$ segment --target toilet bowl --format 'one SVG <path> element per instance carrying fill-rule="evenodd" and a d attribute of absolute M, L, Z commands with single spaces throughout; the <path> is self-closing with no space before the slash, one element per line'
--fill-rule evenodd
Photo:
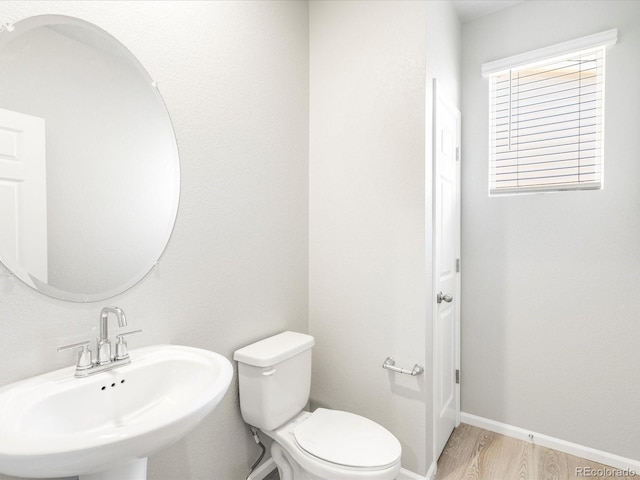
<path fill-rule="evenodd" d="M 272 456 L 279 467 L 282 463 L 277 458 L 279 454 L 286 459 L 291 470 L 291 475 L 281 472 L 281 480 L 309 479 L 314 480 L 390 480 L 395 478 L 400 469 L 401 448 L 397 439 L 386 429 L 366 418 L 346 412 L 334 410 L 318 409 L 313 412 L 303 412 L 291 421 L 275 431 L 263 432 L 276 442 L 272 445 Z M 283 452 L 273 452 L 275 445 Z"/>
<path fill-rule="evenodd" d="M 238 370 L 241 412 L 246 423 L 259 429 L 273 440 L 270 453 L 278 468 L 281 480 L 394 480 L 400 469 L 401 446 L 398 440 L 385 428 L 369 419 L 349 412 L 320 408 L 312 412 L 303 411 L 309 400 L 311 372 L 311 349 L 314 344 L 313 337 L 295 332 L 284 332 L 240 349 L 234 353 L 234 359 L 238 361 Z"/>

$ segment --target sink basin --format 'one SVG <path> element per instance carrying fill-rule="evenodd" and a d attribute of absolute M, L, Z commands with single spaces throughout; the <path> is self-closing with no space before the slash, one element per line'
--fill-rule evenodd
<path fill-rule="evenodd" d="M 214 352 L 186 346 L 162 345 L 130 350 L 131 364 L 85 378 L 74 378 L 75 367 L 64 368 L 0 388 L 0 473 L 23 477 L 42 478 L 80 475 L 81 480 L 117 478 L 146 478 L 146 457 L 183 437 L 217 406 L 227 391 L 232 377 L 232 366 L 226 358 Z"/>

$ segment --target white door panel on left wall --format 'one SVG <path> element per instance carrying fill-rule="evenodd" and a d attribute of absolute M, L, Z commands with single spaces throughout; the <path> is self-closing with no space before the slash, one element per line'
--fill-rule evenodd
<path fill-rule="evenodd" d="M 5 109 L 0 109 L 0 221 L 4 227 L 0 230 L 0 242 L 7 250 L 0 252 L 2 259 L 8 266 L 21 265 L 39 280 L 44 282 L 48 280 L 46 170 L 45 119 Z"/>

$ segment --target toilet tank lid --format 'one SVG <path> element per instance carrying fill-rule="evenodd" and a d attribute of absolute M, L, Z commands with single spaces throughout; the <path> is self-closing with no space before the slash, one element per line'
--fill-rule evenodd
<path fill-rule="evenodd" d="M 259 367 L 266 367 L 273 366 L 298 354 L 313 347 L 315 342 L 312 336 L 296 332 L 287 331 L 249 345 L 234 352 L 233 358 L 238 362 Z"/>

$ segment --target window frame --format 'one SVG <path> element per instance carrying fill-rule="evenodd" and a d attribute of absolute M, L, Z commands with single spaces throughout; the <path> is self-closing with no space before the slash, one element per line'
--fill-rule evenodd
<path fill-rule="evenodd" d="M 559 180 L 553 180 L 555 176 L 550 169 L 541 168 L 541 182 L 548 182 L 541 185 L 531 185 L 526 181 L 527 173 L 519 171 L 519 149 L 514 147 L 515 161 L 513 172 L 508 169 L 502 171 L 509 174 L 503 178 L 513 178 L 511 185 L 504 187 L 496 187 L 496 161 L 499 155 L 505 155 L 508 151 L 497 152 L 495 143 L 497 127 L 507 125 L 511 133 L 511 126 L 519 122 L 511 117 L 511 104 L 513 79 L 510 72 L 518 72 L 527 69 L 533 70 L 546 62 L 561 62 L 568 58 L 578 55 L 591 55 L 602 50 L 601 58 L 584 60 L 580 57 L 580 61 L 592 63 L 601 70 L 602 77 L 592 76 L 595 89 L 588 98 L 593 98 L 598 108 L 595 112 L 601 123 L 604 121 L 604 65 L 605 47 L 617 43 L 617 28 L 607 31 L 487 63 L 482 65 L 482 74 L 485 78 L 489 77 L 489 176 L 489 195 L 494 196 L 571 190 L 600 189 L 603 184 L 603 157 L 604 125 L 594 128 L 594 132 L 584 133 L 579 128 L 583 123 L 581 111 L 584 105 L 582 97 L 578 103 L 571 106 L 568 118 L 573 118 L 577 123 L 577 139 L 585 138 L 584 142 L 594 142 L 595 159 L 596 165 L 595 169 L 585 181 L 573 180 L 569 183 L 563 183 Z M 497 110 L 493 109 L 496 98 L 492 89 L 498 76 L 506 78 L 509 86 L 509 117 L 506 123 L 498 124 L 498 120 L 504 121 L 504 117 L 498 117 Z M 572 165 L 579 168 L 581 161 L 579 153 L 578 158 L 567 158 L 567 163 L 559 165 Z M 529 168 L 538 168 L 546 162 L 533 160 Z M 554 94 L 549 93 L 546 101 L 553 102 Z M 561 145 L 552 145 L 547 148 L 552 152 Z M 543 119 L 542 114 L 538 114 L 538 119 Z M 547 132 L 542 132 L 537 135 L 543 135 Z M 596 140 L 585 140 L 592 137 Z M 579 144 L 578 151 L 583 147 Z M 576 83 L 581 86 L 581 80 Z M 565 167 L 569 173 L 570 167 Z M 519 99 L 518 94 L 513 95 Z"/>

